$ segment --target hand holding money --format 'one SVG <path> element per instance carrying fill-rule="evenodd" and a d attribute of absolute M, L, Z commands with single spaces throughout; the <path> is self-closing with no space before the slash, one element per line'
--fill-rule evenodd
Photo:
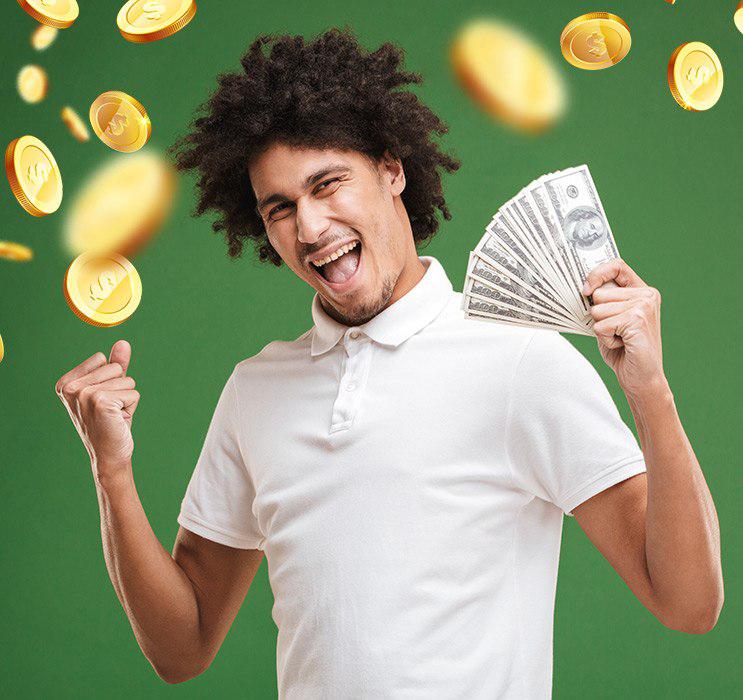
<path fill-rule="evenodd" d="M 130 469 L 130 462 L 134 446 L 131 431 L 131 422 L 140 398 L 139 392 L 134 389 L 135 379 L 126 375 L 131 355 L 131 347 L 127 341 L 121 339 L 113 345 L 108 363 L 102 352 L 95 354 L 61 377 L 54 388 L 65 406 L 89 454 L 96 481 L 118 475 Z"/>
<path fill-rule="evenodd" d="M 614 371 L 620 384 L 628 397 L 638 397 L 645 392 L 667 388 L 667 383 L 662 364 L 662 349 L 660 323 L 661 295 L 657 289 L 649 286 L 621 259 L 615 259 L 598 266 L 590 271 L 582 292 L 592 297 L 593 303 L 590 312 L 595 322 L 593 330 L 598 339 L 599 349 L 605 361 Z"/>

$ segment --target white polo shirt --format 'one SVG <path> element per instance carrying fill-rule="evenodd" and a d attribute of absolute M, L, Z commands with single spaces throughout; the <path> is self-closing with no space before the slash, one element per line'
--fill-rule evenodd
<path fill-rule="evenodd" d="M 313 327 L 293 341 L 271 341 L 259 353 L 238 363 L 224 386 L 181 507 L 178 523 L 203 537 L 232 547 L 264 550 L 275 603 L 271 614 L 278 628 L 277 673 L 280 699 L 370 698 L 441 699 L 547 698 L 551 697 L 553 613 L 563 515 L 598 492 L 646 469 L 642 452 L 594 367 L 558 332 L 464 318 L 460 300 L 440 263 L 432 256 L 420 256 L 427 272 L 412 290 L 359 328 L 342 326 L 325 313 L 316 294 L 312 304 Z"/>

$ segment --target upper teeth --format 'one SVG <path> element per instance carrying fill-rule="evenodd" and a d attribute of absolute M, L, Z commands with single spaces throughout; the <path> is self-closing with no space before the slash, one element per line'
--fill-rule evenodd
<path fill-rule="evenodd" d="M 352 249 L 357 245 L 358 241 L 354 241 L 341 247 L 326 257 L 322 259 L 317 261 L 313 261 L 313 264 L 318 267 L 322 266 L 327 263 L 338 258 Z"/>

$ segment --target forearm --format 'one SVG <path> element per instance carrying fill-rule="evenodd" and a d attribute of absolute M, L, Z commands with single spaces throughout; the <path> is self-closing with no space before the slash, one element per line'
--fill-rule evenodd
<path fill-rule="evenodd" d="M 130 468 L 128 472 L 109 481 L 98 479 L 96 485 L 101 517 L 101 532 L 104 557 L 110 578 L 140 647 L 160 677 L 168 681 L 183 679 L 200 671 L 202 645 L 200 636 L 198 603 L 192 583 L 155 536 L 141 504 Z"/>
<path fill-rule="evenodd" d="M 647 468 L 647 502 L 645 547 L 648 572 L 656 599 L 666 618 L 663 622 L 676 628 L 704 630 L 715 623 L 723 598 L 723 587 L 720 552 L 719 525 L 714 504 L 701 469 L 678 416 L 672 392 L 664 380 L 661 386 L 647 390 L 643 396 L 628 398 L 637 428 Z"/>

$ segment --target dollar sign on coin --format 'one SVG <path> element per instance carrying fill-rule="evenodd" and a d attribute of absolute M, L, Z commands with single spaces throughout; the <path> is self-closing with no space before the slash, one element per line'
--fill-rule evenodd
<path fill-rule="evenodd" d="M 143 8 L 146 18 L 152 21 L 161 19 L 166 7 L 156 0 L 150 0 L 144 4 Z"/>
<path fill-rule="evenodd" d="M 602 34 L 595 32 L 587 38 L 586 43 L 588 48 L 588 52 L 598 57 L 607 54 L 607 49 L 605 40 Z"/>
<path fill-rule="evenodd" d="M 60 171 L 51 152 L 45 144 L 36 137 L 26 135 L 11 141 L 6 150 L 5 160 L 6 172 L 12 192 L 23 208 L 34 216 L 42 216 L 50 214 L 58 209 L 62 200 L 63 189 Z"/>
<path fill-rule="evenodd" d="M 142 292 L 141 280 L 136 270 L 130 261 L 118 254 L 99 255 L 92 253 L 83 253 L 72 261 L 66 272 L 63 283 L 63 291 L 65 299 L 73 312 L 82 320 L 94 326 L 109 327 L 121 324 L 132 315 L 140 303 Z"/>
<path fill-rule="evenodd" d="M 132 42 L 140 43 L 158 40 L 176 33 L 188 24 L 194 17 L 196 10 L 196 3 L 192 0 L 129 0 L 120 10 L 117 16 L 117 25 L 123 37 Z"/>
<path fill-rule="evenodd" d="M 125 93 L 118 91 L 106 91 L 95 99 L 91 106 L 89 116 L 92 127 L 97 136 L 107 145 L 115 150 L 123 152 L 132 152 L 138 150 L 147 143 L 151 134 L 151 123 L 146 110 L 136 99 Z"/>

